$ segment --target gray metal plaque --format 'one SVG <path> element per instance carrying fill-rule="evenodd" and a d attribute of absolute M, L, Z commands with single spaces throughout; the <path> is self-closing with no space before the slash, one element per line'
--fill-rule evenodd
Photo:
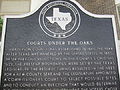
<path fill-rule="evenodd" d="M 0 90 L 120 90 L 119 71 L 119 55 L 117 43 L 117 36 L 115 24 L 114 16 L 108 15 L 95 15 L 88 12 L 79 5 L 76 1 L 72 0 L 51 0 L 44 3 L 39 9 L 32 13 L 21 16 L 6 16 L 4 20 L 4 30 L 2 36 L 2 42 L 1 67 L 1 83 Z"/>

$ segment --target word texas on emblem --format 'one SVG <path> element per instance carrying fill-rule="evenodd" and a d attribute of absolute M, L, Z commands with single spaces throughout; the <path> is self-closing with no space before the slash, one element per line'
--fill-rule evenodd
<path fill-rule="evenodd" d="M 71 3 L 64 1 L 55 1 L 53 2 L 52 2 L 44 6 L 40 13 L 39 18 L 39 22 L 40 26 L 45 33 L 50 36 L 56 38 L 65 38 L 72 35 L 73 34 L 74 34 L 80 25 L 80 21 L 81 21 L 79 12 L 78 11 Z"/>

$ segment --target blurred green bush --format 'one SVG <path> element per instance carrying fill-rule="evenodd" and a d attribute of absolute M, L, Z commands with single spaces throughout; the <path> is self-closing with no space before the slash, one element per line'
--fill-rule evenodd
<path fill-rule="evenodd" d="M 0 16 L 0 31 L 2 31 L 3 21 L 3 20 Z"/>
<path fill-rule="evenodd" d="M 3 20 L 0 16 L 0 39 L 1 37 L 2 30 L 3 24 Z"/>

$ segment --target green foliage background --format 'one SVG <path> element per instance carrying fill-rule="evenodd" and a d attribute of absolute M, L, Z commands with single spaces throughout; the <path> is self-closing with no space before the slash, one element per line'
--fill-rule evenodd
<path fill-rule="evenodd" d="M 2 20 L 0 16 L 0 33 L 2 30 L 3 22 L 3 18 Z"/>

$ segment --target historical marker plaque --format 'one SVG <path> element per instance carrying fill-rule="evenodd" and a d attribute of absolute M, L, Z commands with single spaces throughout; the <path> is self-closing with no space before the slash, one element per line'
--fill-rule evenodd
<path fill-rule="evenodd" d="M 120 90 L 119 71 L 118 64 L 119 66 L 119 57 L 117 49 L 118 49 L 116 42 L 117 39 L 114 20 L 114 16 L 106 16 L 94 15 L 88 12 L 81 7 L 78 3 L 74 1 L 62 0 L 50 0 L 43 4 L 35 13 L 21 17 L 13 17 L 9 16 L 5 18 L 4 26 L 4 30 L 2 40 L 3 43 L 2 48 L 1 63 L 2 61 L 1 76 L 1 85 L 0 90 Z"/>

